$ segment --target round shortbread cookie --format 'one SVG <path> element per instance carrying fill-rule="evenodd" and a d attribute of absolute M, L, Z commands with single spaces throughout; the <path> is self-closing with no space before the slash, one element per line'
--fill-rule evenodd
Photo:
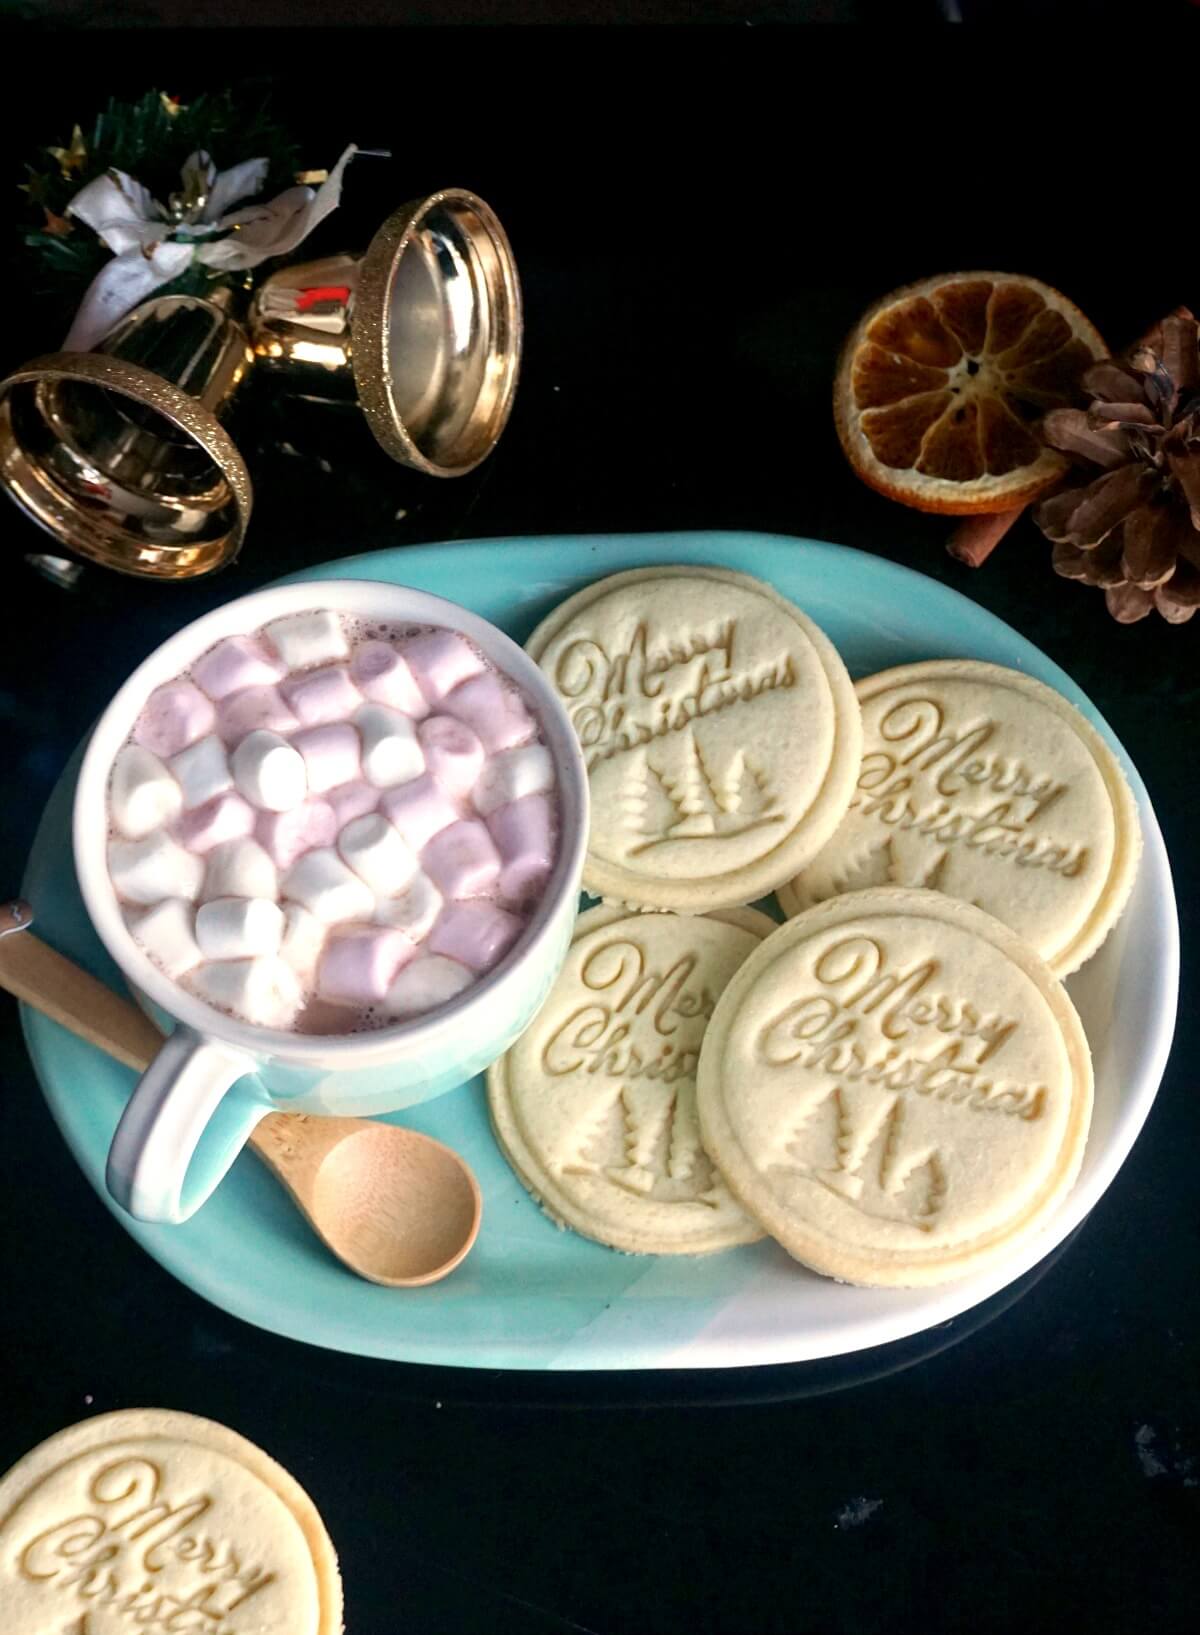
<path fill-rule="evenodd" d="M 551 1217 L 589 1237 L 625 1252 L 699 1254 L 757 1240 L 763 1233 L 734 1202 L 700 1146 L 695 1107 L 695 1066 L 703 1033 L 719 995 L 742 961 L 776 928 L 767 916 L 746 907 L 707 917 L 633 913 L 603 905 L 581 914 L 563 971 L 543 1008 L 516 1044 L 488 1072 L 488 1094 L 494 1132 L 514 1171 Z"/>
<path fill-rule="evenodd" d="M 735 1197 L 796 1259 L 829 1276 L 864 1285 L 919 1287 L 967 1275 L 1008 1254 L 1042 1226 L 1074 1183 L 1084 1150 L 1092 1106 L 1092 1064 L 1082 1026 L 1062 984 L 1016 935 L 988 914 L 934 892 L 883 888 L 836 898 L 786 923 L 750 956 L 720 998 L 702 1045 L 696 1088 L 702 1139 Z"/>
<path fill-rule="evenodd" d="M 1114 754 L 1091 723 L 1056 691 L 1020 672 L 979 661 L 927 661 L 885 671 L 857 683 L 864 733 L 862 764 L 848 814 L 825 846 L 778 895 L 785 912 L 794 914 L 841 893 L 884 885 L 932 888 L 986 910 L 1020 933 L 1060 976 L 1069 974 L 1094 953 L 1124 908 L 1133 884 L 1141 843 L 1136 803 Z"/>
<path fill-rule="evenodd" d="M 591 827 L 583 882 L 589 891 L 631 906 L 697 912 L 742 904 L 775 889 L 799 870 L 829 838 L 848 807 L 859 763 L 861 727 L 852 683 L 834 647 L 812 621 L 769 586 L 734 570 L 667 565 L 624 572 L 590 585 L 561 605 L 537 627 L 526 646 L 561 695 L 583 747 L 591 789 Z"/>
<path fill-rule="evenodd" d="M 170 1410 L 132 1409 L 95 1417 L 61 1431 L 29 1452 L 0 1480 L 0 1590 L 4 1635 L 124 1635 L 133 1630 L 211 1629 L 213 1635 L 339 1635 L 343 1628 L 341 1584 L 334 1551 L 316 1508 L 293 1477 L 252 1443 L 213 1421 Z"/>

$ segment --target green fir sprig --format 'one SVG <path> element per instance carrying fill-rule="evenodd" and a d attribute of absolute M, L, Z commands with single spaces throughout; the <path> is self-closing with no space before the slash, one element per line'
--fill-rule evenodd
<path fill-rule="evenodd" d="M 220 171 L 249 158 L 266 157 L 270 168 L 261 196 L 267 198 L 295 183 L 297 148 L 271 111 L 267 93 L 243 90 L 205 92 L 186 103 L 153 89 L 134 101 L 110 100 L 91 125 L 80 128 L 81 143 L 65 133 L 60 137 L 61 149 L 44 147 L 33 162 L 25 162 L 26 181 L 20 185 L 28 206 L 18 230 L 37 267 L 30 293 L 61 307 L 64 320 L 74 311 L 93 277 L 111 254 L 93 231 L 65 214 L 70 200 L 84 185 L 113 168 L 133 175 L 162 203 L 179 190 L 181 165 L 193 151 L 206 150 Z M 228 279 L 228 275 L 195 263 L 159 293 L 201 293 Z"/>

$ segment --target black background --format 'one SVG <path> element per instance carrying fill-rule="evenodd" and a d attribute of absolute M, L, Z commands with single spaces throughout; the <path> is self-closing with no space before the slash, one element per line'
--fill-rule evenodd
<path fill-rule="evenodd" d="M 309 165 L 329 164 L 348 139 L 396 156 L 351 167 L 344 207 L 311 248 L 359 245 L 398 201 L 451 182 L 476 188 L 510 229 L 528 298 L 526 366 L 512 423 L 495 457 L 468 479 L 439 485 L 393 468 L 360 427 L 308 420 L 264 401 L 245 425 L 258 503 L 242 561 L 222 577 L 187 588 L 87 577 L 73 595 L 34 577 L 22 558 L 45 542 L 13 508 L 0 510 L 0 893 L 15 891 L 43 802 L 68 755 L 121 678 L 167 634 L 211 605 L 304 564 L 381 545 L 504 534 L 735 527 L 831 538 L 907 563 L 979 600 L 1041 646 L 1090 693 L 1139 763 L 1170 847 L 1185 928 L 1185 979 L 1178 1045 L 1150 1122 L 1119 1178 L 1080 1232 L 1027 1287 L 929 1338 L 848 1362 L 707 1376 L 533 1379 L 376 1365 L 261 1335 L 199 1301 L 144 1256 L 91 1194 L 50 1124 L 7 1001 L 0 1002 L 0 1343 L 8 1378 L 0 1409 L 0 1470 L 40 1438 L 87 1413 L 146 1403 L 212 1415 L 259 1441 L 306 1483 L 342 1554 L 352 1635 L 568 1631 L 760 1635 L 1194 1627 L 1200 1468 L 1196 1051 L 1194 966 L 1199 625 L 1114 627 L 1097 593 L 1054 578 L 1046 545 L 1027 522 L 974 574 L 944 555 L 945 523 L 895 507 L 861 487 L 840 458 L 828 413 L 832 361 L 855 314 L 881 291 L 932 271 L 981 267 L 1031 272 L 1065 289 L 1117 346 L 1181 300 L 1198 305 L 1191 97 L 1196 31 L 1147 27 L 1168 8 L 1091 8 L 1104 31 L 1054 26 L 1056 7 L 1012 6 L 1006 27 L 929 27 L 930 6 L 864 8 L 893 27 L 350 32 L 1 33 L 0 200 L 15 201 L 22 157 L 63 137 L 103 94 L 160 85 L 183 95 L 267 71 Z M 0 288 L 0 369 L 56 344 L 30 309 L 19 257 Z M 882 1502 L 853 1526 L 855 1500 Z"/>

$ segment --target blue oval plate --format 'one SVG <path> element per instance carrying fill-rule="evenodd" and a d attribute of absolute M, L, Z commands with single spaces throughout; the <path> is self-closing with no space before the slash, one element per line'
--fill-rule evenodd
<path fill-rule="evenodd" d="M 627 1257 L 558 1229 L 535 1206 L 494 1146 L 480 1078 L 398 1118 L 461 1151 L 476 1170 L 484 1196 L 483 1230 L 469 1259 L 449 1279 L 428 1289 L 395 1292 L 357 1280 L 326 1253 L 276 1184 L 251 1155 L 243 1155 L 211 1201 L 183 1227 L 153 1227 L 131 1220 L 109 1202 L 104 1186 L 105 1153 L 135 1075 L 36 1012 L 24 1011 L 25 1035 L 49 1106 L 83 1172 L 123 1225 L 156 1260 L 200 1295 L 253 1324 L 309 1343 L 380 1358 L 493 1369 L 618 1369 L 769 1364 L 834 1356 L 917 1333 L 971 1308 L 1026 1272 L 1077 1226 L 1115 1176 L 1148 1112 L 1164 1068 L 1174 1024 L 1178 977 L 1178 922 L 1162 838 L 1139 776 L 1109 729 L 1070 679 L 1025 639 L 965 598 L 914 572 L 850 549 L 769 535 L 692 534 L 502 540 L 387 551 L 324 565 L 297 578 L 359 577 L 403 583 L 462 602 L 522 640 L 550 607 L 607 572 L 665 562 L 721 564 L 756 574 L 796 601 L 832 638 L 855 676 L 926 657 L 973 657 L 1011 666 L 1043 679 L 1085 710 L 1119 751 L 1140 805 L 1146 845 L 1132 902 L 1100 953 L 1068 984 L 1088 1031 L 1096 1065 L 1096 1107 L 1081 1179 L 1048 1230 L 991 1273 L 932 1290 L 863 1290 L 816 1277 L 768 1242 L 699 1260 Z M 107 981 L 121 981 L 87 921 L 70 862 L 70 812 L 78 757 L 46 807 L 23 888 L 36 907 L 41 935 Z"/>

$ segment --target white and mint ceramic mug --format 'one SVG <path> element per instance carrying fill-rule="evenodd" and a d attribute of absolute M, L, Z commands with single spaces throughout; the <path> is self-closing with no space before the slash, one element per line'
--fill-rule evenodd
<path fill-rule="evenodd" d="M 521 1034 L 549 992 L 564 959 L 574 924 L 587 835 L 589 786 L 578 742 L 558 697 L 528 656 L 494 625 L 440 597 L 370 580 L 332 580 L 274 587 L 233 601 L 185 627 L 148 657 L 116 694 L 93 732 L 81 769 L 74 806 L 74 852 L 82 896 L 101 939 L 136 993 L 169 1036 L 135 1088 L 114 1135 L 107 1166 L 107 1185 L 118 1203 L 137 1218 L 160 1223 L 181 1223 L 204 1202 L 226 1172 L 257 1122 L 273 1110 L 360 1117 L 401 1110 L 440 1095 L 485 1068 Z M 561 822 L 560 853 L 545 893 L 518 942 L 498 965 L 454 1000 L 426 1015 L 380 1031 L 344 1036 L 309 1036 L 254 1026 L 219 1012 L 174 983 L 147 957 L 128 931 L 107 869 L 107 786 L 113 762 L 148 696 L 224 637 L 250 633 L 270 620 L 317 606 L 374 621 L 443 626 L 463 634 L 520 687 L 538 717 L 556 768 Z"/>

